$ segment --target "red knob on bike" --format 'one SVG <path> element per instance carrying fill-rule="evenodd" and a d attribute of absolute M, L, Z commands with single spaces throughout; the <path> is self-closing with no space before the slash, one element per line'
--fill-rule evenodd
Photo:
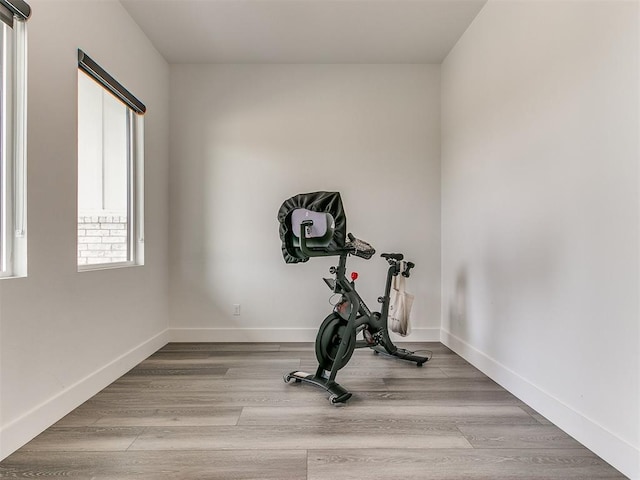
<path fill-rule="evenodd" d="M 358 277 L 358 273 L 357 272 L 352 272 L 351 275 L 352 282 L 353 281 L 357 280 Z"/>

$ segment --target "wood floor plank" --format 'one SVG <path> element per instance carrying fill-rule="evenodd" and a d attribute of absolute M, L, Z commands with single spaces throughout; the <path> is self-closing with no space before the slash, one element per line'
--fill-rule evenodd
<path fill-rule="evenodd" d="M 410 368 L 387 368 L 353 367 L 349 365 L 339 371 L 336 378 L 339 383 L 345 379 L 362 378 L 374 378 L 378 379 L 387 378 L 451 378 L 439 368 Z M 268 368 L 256 367 L 236 367 L 229 368 L 225 376 L 227 378 L 236 378 L 253 379 L 257 378 L 282 379 L 283 375 L 297 369 L 291 368 L 284 371 L 279 371 Z M 311 369 L 307 369 L 306 372 L 311 374 L 315 373 L 317 365 Z"/>
<path fill-rule="evenodd" d="M 348 365 L 353 367 L 376 368 L 411 369 L 438 367 L 465 366 L 470 366 L 470 364 L 460 357 L 452 356 L 435 357 L 428 361 L 421 367 L 416 367 L 415 363 L 405 361 L 382 355 L 375 355 L 370 352 L 363 352 L 363 355 L 353 356 Z M 304 370 L 311 370 L 315 371 L 317 364 L 315 357 L 311 358 L 301 358 L 300 363 L 300 368 Z"/>
<path fill-rule="evenodd" d="M 208 377 L 217 376 L 225 376 L 229 369 L 226 367 L 210 367 L 205 366 L 197 368 L 186 366 L 180 366 L 178 367 L 171 365 L 156 366 L 154 367 L 147 364 L 141 364 L 128 372 L 125 378 L 136 377 L 163 376 L 167 376 L 169 375 L 174 377 L 183 376 L 204 376 Z M 137 381 L 141 381 L 138 377 Z"/>
<path fill-rule="evenodd" d="M 262 367 L 278 368 L 284 370 L 291 370 L 299 367 L 301 359 L 293 357 L 289 353 L 289 357 L 278 358 L 274 359 L 270 358 L 257 359 L 240 356 L 227 356 L 223 357 L 213 356 L 191 359 L 181 359 L 163 358 L 152 356 L 140 364 L 136 369 L 174 369 L 191 370 L 205 368 L 210 369 L 214 368 L 216 369 L 236 367 L 252 367 L 258 365 Z"/>
<path fill-rule="evenodd" d="M 522 407 L 524 411 L 528 413 L 541 424 L 544 425 L 555 425 L 534 409 L 527 405 L 523 405 Z"/>
<path fill-rule="evenodd" d="M 211 357 L 212 351 L 177 350 L 163 350 L 161 349 L 142 362 L 144 363 L 156 361 L 190 361 L 207 359 Z"/>
<path fill-rule="evenodd" d="M 71 427 L 92 426 L 96 421 L 102 417 L 102 414 L 94 409 L 83 409 L 78 407 L 54 424 L 53 427 Z"/>
<path fill-rule="evenodd" d="M 467 450 L 463 449 L 422 450 L 400 449 L 374 451 L 361 449 L 337 451 L 309 451 L 308 480 L 324 480 L 337 477 L 343 480 L 387 480 L 393 478 L 400 478 L 404 480 L 498 480 L 506 479 L 539 480 L 567 480 L 572 479 L 587 480 L 624 479 L 624 476 L 586 449 L 547 449 Z"/>
<path fill-rule="evenodd" d="M 518 398 L 503 390 L 489 391 L 402 391 L 377 392 L 355 391 L 348 404 L 365 403 L 375 405 L 381 404 L 398 407 L 403 406 L 454 405 L 524 405 Z M 344 386 L 348 387 L 349 383 L 344 382 Z"/>
<path fill-rule="evenodd" d="M 472 366 L 468 365 L 469 366 L 457 366 L 449 367 L 451 366 L 443 367 L 438 368 L 448 377 L 451 378 L 486 378 L 486 376 L 479 370 Z M 432 369 L 435 365 L 431 365 Z"/>
<path fill-rule="evenodd" d="M 294 358 L 316 358 L 314 351 L 301 351 L 297 352 L 281 351 L 279 349 L 261 350 L 243 349 L 245 350 L 233 349 L 229 345 L 225 348 L 206 351 L 182 351 L 178 350 L 170 351 L 159 351 L 144 361 L 202 361 L 203 359 L 218 360 L 222 361 L 227 360 L 252 362 L 284 360 Z"/>
<path fill-rule="evenodd" d="M 417 368 L 410 365 L 406 368 L 391 368 L 384 366 L 380 366 L 360 367 L 347 365 L 337 373 L 340 378 L 349 378 L 376 377 L 385 379 L 388 378 L 399 378 L 416 379 L 417 382 L 420 379 L 449 378 L 441 369 L 436 367 L 424 368 Z"/>
<path fill-rule="evenodd" d="M 529 448 L 556 448 L 560 449 L 573 448 L 583 448 L 581 444 L 555 426 L 537 425 L 485 425 L 481 426 L 473 425 L 462 425 L 458 427 L 472 445 L 476 448 L 516 448 L 520 449 Z"/>
<path fill-rule="evenodd" d="M 467 361 L 460 357 L 452 355 L 446 355 L 438 356 L 434 355 L 429 361 L 424 364 L 424 368 L 429 367 L 441 367 L 464 366 L 472 366 Z"/>
<path fill-rule="evenodd" d="M 212 353 L 225 351 L 240 352 L 252 351 L 255 352 L 276 352 L 281 350 L 281 345 L 277 343 L 205 343 L 169 343 L 162 348 L 157 352 L 180 352 L 195 351 Z"/>
<path fill-rule="evenodd" d="M 126 405 L 183 406 L 213 405 L 222 406 L 261 406 L 268 405 L 272 406 L 295 405 L 327 405 L 327 393 L 311 385 L 300 384 L 298 385 L 289 385 L 285 391 L 265 393 L 259 392 L 211 392 L 204 396 L 197 392 L 193 395 L 186 393 L 177 393 L 161 396 L 139 396 L 124 398 L 117 394 L 98 398 L 90 400 L 98 404 L 109 405 L 115 402 Z M 372 404 L 382 403 L 393 406 L 449 405 L 523 405 L 519 399 L 506 391 L 450 392 L 385 392 L 357 391 L 353 390 L 353 397 L 349 400 L 349 404 L 353 404 L 365 402 Z M 344 385 L 349 387 L 348 383 Z"/>
<path fill-rule="evenodd" d="M 11 456 L 0 464 L 0 478 L 49 478 L 47 477 L 93 480 L 300 480 L 306 480 L 307 453 L 303 450 L 279 451 L 275 450 L 253 451 L 179 451 L 95 452 L 74 452 L 72 456 L 63 452 L 20 452 Z"/>
<path fill-rule="evenodd" d="M 298 367 L 290 368 L 286 368 L 282 370 L 274 369 L 270 367 L 265 367 L 259 365 L 255 366 L 235 367 L 228 368 L 224 378 L 233 378 L 250 379 L 265 379 L 269 378 L 275 380 L 281 380 L 286 372 L 287 373 Z"/>
<path fill-rule="evenodd" d="M 95 422 L 95 426 L 174 426 L 235 425 L 237 422 L 242 409 L 230 407 L 211 407 L 197 408 L 163 408 L 150 411 L 148 415 L 142 415 L 138 413 L 116 413 L 102 417 Z"/>
<path fill-rule="evenodd" d="M 367 425 L 376 423 L 401 428 L 406 425 L 419 425 L 422 429 L 444 425 L 449 427 L 467 425 L 502 425 L 507 431 L 514 425 L 531 425 L 538 426 L 537 421 L 517 406 L 413 406 L 404 408 L 388 405 L 346 404 L 345 407 L 320 410 L 314 406 L 291 407 L 244 407 L 237 425 L 346 425 L 350 427 L 355 424 Z M 483 432 L 480 427 L 477 432 Z"/>
<path fill-rule="evenodd" d="M 302 404 L 327 405 L 326 397 L 318 390 L 312 387 L 303 389 L 293 387 L 283 391 L 273 392 L 253 392 L 249 391 L 241 392 L 167 392 L 160 394 L 156 392 L 137 392 L 127 395 L 122 392 L 100 393 L 86 402 L 90 406 L 96 408 L 108 408 L 115 406 L 122 408 L 165 408 L 214 406 L 223 407 L 273 405 L 298 405 Z"/>
<path fill-rule="evenodd" d="M 125 451 L 145 429 L 140 427 L 91 427 L 54 427 L 50 428 L 25 445 L 21 450 L 28 451 Z"/>
<path fill-rule="evenodd" d="M 466 392 L 487 391 L 497 391 L 504 390 L 498 384 L 486 377 L 482 378 L 456 378 L 434 379 L 422 379 L 418 381 L 416 379 L 398 378 L 385 378 L 384 381 L 390 391 L 462 391 Z"/>
<path fill-rule="evenodd" d="M 84 405 L 69 414 L 54 425 L 58 427 L 99 426 L 176 426 L 229 425 L 236 425 L 242 410 L 242 407 L 185 407 L 163 408 L 141 408 L 137 409 L 125 408 L 94 408 Z"/>
<path fill-rule="evenodd" d="M 274 449 L 278 450 L 319 448 L 324 449 L 344 449 L 356 445 L 360 448 L 385 448 L 391 445 L 403 445 L 403 448 L 472 448 L 458 430 L 443 432 L 431 433 L 419 426 L 407 426 L 403 428 L 387 428 L 377 425 L 352 425 L 347 428 L 338 428 L 334 425 L 272 425 L 266 430 L 260 426 L 169 428 L 160 428 L 150 427 L 133 442 L 129 449 L 133 450 L 263 450 Z"/>
<path fill-rule="evenodd" d="M 249 380 L 242 378 L 195 378 L 187 382 L 177 379 L 165 377 L 161 379 L 155 379 L 139 387 L 136 382 L 122 382 L 110 385 L 102 392 L 126 392 L 134 389 L 138 391 L 155 391 L 160 393 L 173 391 L 182 392 L 196 391 L 201 392 L 218 391 L 223 392 L 227 391 L 242 392 L 248 391 L 263 392 L 286 392 L 291 386 L 284 382 L 281 374 L 273 378 L 256 378 Z M 387 391 L 387 386 L 382 378 L 369 377 L 352 379 L 350 383 L 351 388 L 370 391 Z"/>

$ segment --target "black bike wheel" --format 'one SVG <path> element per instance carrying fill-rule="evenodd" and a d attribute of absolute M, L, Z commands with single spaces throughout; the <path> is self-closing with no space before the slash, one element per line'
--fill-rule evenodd
<path fill-rule="evenodd" d="M 355 349 L 355 331 L 351 334 L 346 350 L 340 359 L 336 359 L 341 342 L 344 337 L 348 322 L 334 313 L 328 316 L 323 322 L 320 327 L 316 338 L 315 347 L 316 357 L 321 367 L 325 370 L 332 370 L 334 363 L 337 363 L 337 369 L 340 369 L 346 365 L 350 359 Z"/>

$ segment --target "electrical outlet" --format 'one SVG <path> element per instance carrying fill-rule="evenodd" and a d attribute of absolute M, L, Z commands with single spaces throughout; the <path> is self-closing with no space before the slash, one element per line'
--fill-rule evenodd
<path fill-rule="evenodd" d="M 240 304 L 233 304 L 233 315 L 235 316 L 239 316 L 240 314 Z"/>

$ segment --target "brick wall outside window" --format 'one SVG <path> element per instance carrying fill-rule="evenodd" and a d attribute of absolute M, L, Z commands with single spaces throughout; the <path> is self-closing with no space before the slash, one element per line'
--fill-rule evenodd
<path fill-rule="evenodd" d="M 79 216 L 78 221 L 78 264 L 81 265 L 120 262 L 127 261 L 127 216 L 109 215 L 111 216 Z"/>

